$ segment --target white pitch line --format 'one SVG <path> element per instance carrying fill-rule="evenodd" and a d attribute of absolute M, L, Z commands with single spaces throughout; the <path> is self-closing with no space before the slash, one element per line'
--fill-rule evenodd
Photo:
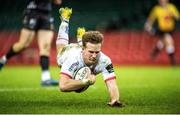
<path fill-rule="evenodd" d="M 0 88 L 0 92 L 12 92 L 17 91 L 21 92 L 26 91 L 34 91 L 47 90 L 57 90 L 59 89 L 55 87 L 53 88 L 54 87 L 51 87 L 47 88 Z"/>

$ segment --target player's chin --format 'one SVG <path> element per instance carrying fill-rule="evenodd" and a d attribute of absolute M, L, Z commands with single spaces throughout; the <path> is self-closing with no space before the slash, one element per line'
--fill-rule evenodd
<path fill-rule="evenodd" d="M 96 63 L 96 60 L 89 60 L 89 62 L 91 65 Z"/>

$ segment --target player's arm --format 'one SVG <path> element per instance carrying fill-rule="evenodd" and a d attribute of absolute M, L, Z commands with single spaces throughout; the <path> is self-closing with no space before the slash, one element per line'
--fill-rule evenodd
<path fill-rule="evenodd" d="M 61 91 L 64 92 L 68 92 L 77 90 L 83 88 L 85 86 L 94 84 L 96 79 L 96 76 L 92 74 L 89 75 L 87 79 L 79 80 L 75 80 L 71 78 L 68 74 L 62 73 L 60 75 L 61 77 L 59 81 L 60 84 L 59 85 Z"/>
<path fill-rule="evenodd" d="M 119 100 L 119 92 L 116 82 L 115 78 L 111 79 L 107 81 L 106 82 L 106 86 L 107 86 L 110 97 L 110 103 L 109 101 L 108 105 L 113 106 L 121 106 L 122 105 L 120 101 Z"/>
<path fill-rule="evenodd" d="M 150 13 L 150 14 L 145 23 L 144 27 L 145 31 L 150 32 L 148 33 L 152 33 L 152 27 L 154 23 L 156 18 L 156 13 L 155 15 L 156 10 L 155 12 L 156 8 L 154 8 Z"/>
<path fill-rule="evenodd" d="M 60 84 L 59 85 L 61 91 L 64 92 L 68 92 L 77 90 L 84 87 L 86 85 L 84 84 L 83 83 L 81 80 L 74 80 L 67 75 L 63 74 L 60 74 L 61 77 L 59 81 Z"/>
<path fill-rule="evenodd" d="M 172 13 L 173 17 L 177 20 L 180 20 L 180 14 L 177 8 L 173 5 L 172 8 Z"/>
<path fill-rule="evenodd" d="M 105 68 L 103 69 L 102 73 L 107 87 L 110 98 L 110 102 L 107 104 L 109 105 L 113 107 L 113 106 L 117 106 L 122 107 L 122 104 L 119 99 L 119 91 L 116 81 L 116 79 L 114 71 L 113 66 L 110 59 L 109 58 L 109 62 Z"/>

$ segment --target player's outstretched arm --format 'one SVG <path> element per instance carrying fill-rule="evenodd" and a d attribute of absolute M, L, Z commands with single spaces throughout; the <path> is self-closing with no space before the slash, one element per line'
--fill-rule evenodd
<path fill-rule="evenodd" d="M 146 23 L 145 21 L 144 30 L 147 31 L 149 33 L 153 32 L 152 31 L 152 27 L 153 23 L 150 19 L 147 19 Z"/>
<path fill-rule="evenodd" d="M 122 107 L 122 104 L 119 99 L 119 91 L 117 86 L 116 81 L 117 80 L 113 79 L 106 82 L 106 83 L 110 97 L 110 102 L 107 104 L 110 106 L 115 107 L 113 106 L 118 107 Z"/>

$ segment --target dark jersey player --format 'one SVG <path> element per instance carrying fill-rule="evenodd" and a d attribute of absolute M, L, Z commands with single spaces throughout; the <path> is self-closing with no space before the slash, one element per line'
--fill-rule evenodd
<path fill-rule="evenodd" d="M 45 86 L 54 85 L 58 85 L 58 82 L 52 79 L 51 78 L 49 70 L 49 58 L 51 46 L 51 43 L 53 38 L 54 32 L 53 33 L 54 27 L 54 20 L 51 14 L 52 9 L 52 5 L 53 3 L 59 5 L 60 5 L 62 1 L 60 0 L 29 0 L 26 8 L 24 11 L 24 17 L 22 23 L 23 23 L 23 27 L 21 30 L 20 34 L 19 39 L 16 43 L 12 45 L 8 52 L 1 57 L 0 60 L 0 71 L 2 68 L 7 62 L 10 58 L 20 53 L 29 46 L 32 41 L 35 37 L 36 36 L 38 44 L 39 49 L 40 61 L 40 65 L 42 70 L 41 79 L 41 85 Z"/>

